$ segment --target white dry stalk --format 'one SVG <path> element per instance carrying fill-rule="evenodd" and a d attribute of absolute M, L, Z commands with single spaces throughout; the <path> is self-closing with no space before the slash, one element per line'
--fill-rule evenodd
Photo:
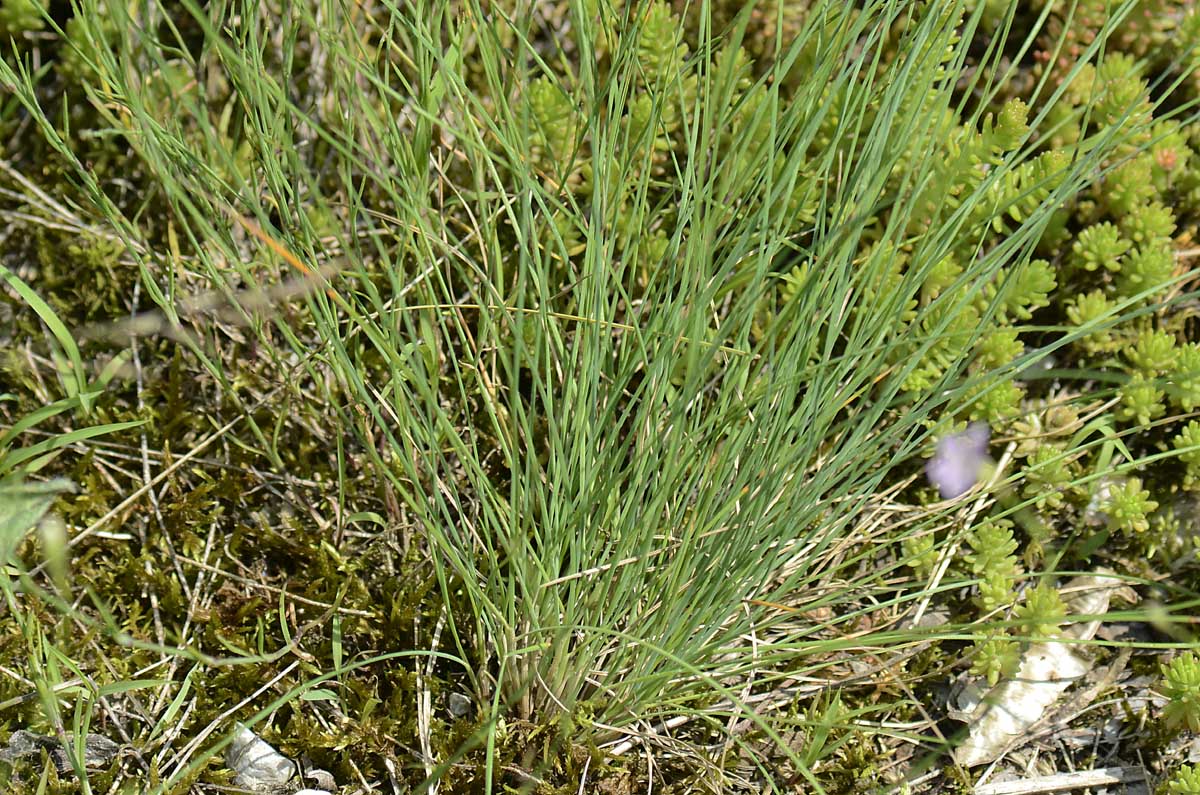
<path fill-rule="evenodd" d="M 975 786 L 974 795 L 1031 795 L 1037 793 L 1102 787 L 1114 784 L 1126 784 L 1132 792 L 1132 786 L 1145 782 L 1146 776 L 1144 769 L 1137 767 L 1111 767 L 1057 774 L 1006 782 Z"/>
<path fill-rule="evenodd" d="M 431 782 L 429 790 L 430 795 L 438 795 L 438 782 L 434 777 L 435 760 L 432 748 L 432 708 L 431 691 L 427 684 L 427 679 L 432 679 L 436 657 L 430 656 L 424 676 L 418 663 L 416 667 L 416 682 L 418 737 L 421 745 L 422 759 L 427 777 Z M 446 609 L 443 609 L 435 626 L 430 650 L 436 651 L 447 617 Z M 414 630 L 419 633 L 419 615 L 414 617 Z"/>
<path fill-rule="evenodd" d="M 991 762 L 1020 742 L 1058 699 L 1061 694 L 1090 670 L 1092 661 L 1074 649 L 1072 644 L 1059 641 L 1041 641 L 1033 644 L 1025 651 L 1017 674 L 996 685 L 976 710 L 967 740 L 954 752 L 955 761 L 962 766 L 971 767 Z M 1128 590 L 1116 576 L 1102 573 L 1074 578 L 1062 589 L 1069 612 L 1079 615 L 1101 615 L 1107 612 L 1111 596 L 1118 590 Z M 1099 628 L 1100 620 L 1094 620 L 1085 624 L 1074 625 L 1063 632 L 1064 637 L 1089 641 Z"/>

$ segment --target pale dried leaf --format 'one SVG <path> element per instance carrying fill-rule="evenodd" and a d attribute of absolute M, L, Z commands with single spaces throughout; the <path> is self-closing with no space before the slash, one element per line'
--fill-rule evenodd
<path fill-rule="evenodd" d="M 954 753 L 955 760 L 961 765 L 969 767 L 991 762 L 1011 747 L 1019 745 L 1020 741 L 1067 689 L 1091 669 L 1091 661 L 1072 644 L 1051 641 L 1032 644 L 1022 657 L 1020 668 L 1015 676 L 1000 683 L 987 695 L 976 713 L 967 739 Z M 1070 613 L 1081 615 L 1101 615 L 1106 612 L 1113 594 L 1129 589 L 1120 580 L 1103 572 L 1075 578 L 1060 589 Z M 1094 636 L 1100 621 L 1074 625 L 1064 632 L 1065 636 L 1086 640 Z"/>

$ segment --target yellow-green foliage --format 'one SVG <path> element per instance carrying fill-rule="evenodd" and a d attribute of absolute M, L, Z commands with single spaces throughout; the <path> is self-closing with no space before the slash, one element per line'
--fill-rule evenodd
<path fill-rule="evenodd" d="M 1143 533 L 1148 527 L 1147 516 L 1158 506 L 1157 502 L 1151 499 L 1148 491 L 1143 488 L 1141 478 L 1132 477 L 1123 483 L 1110 486 L 1106 510 L 1115 526 L 1126 533 Z"/>
<path fill-rule="evenodd" d="M 1169 664 L 1160 667 L 1163 679 L 1162 690 L 1169 700 L 1164 716 L 1168 728 L 1177 730 L 1185 728 L 1193 732 L 1200 731 L 1200 661 L 1193 652 L 1184 652 L 1174 657 Z"/>
<path fill-rule="evenodd" d="M 1196 767 L 1183 763 L 1167 783 L 1165 789 L 1166 795 L 1200 795 L 1200 767 Z"/>
<path fill-rule="evenodd" d="M 6 35 L 19 35 L 26 32 L 41 30 L 45 25 L 44 16 L 47 10 L 43 0 L 3 0 L 0 4 L 0 31 Z"/>
<path fill-rule="evenodd" d="M 1034 587 L 1026 591 L 1024 600 L 1014 611 L 1014 615 L 1022 624 L 1029 635 L 1045 639 L 1058 635 L 1058 627 L 1066 618 L 1066 609 L 1058 590 L 1051 582 L 1040 582 Z"/>
<path fill-rule="evenodd" d="M 1022 570 L 1014 554 L 1018 546 L 1013 537 L 1011 521 L 1001 520 L 983 522 L 967 536 L 966 541 L 971 551 L 967 558 L 967 562 L 972 572 L 981 579 L 977 601 L 982 611 L 989 612 L 1010 604 L 1015 598 L 1014 585 Z"/>

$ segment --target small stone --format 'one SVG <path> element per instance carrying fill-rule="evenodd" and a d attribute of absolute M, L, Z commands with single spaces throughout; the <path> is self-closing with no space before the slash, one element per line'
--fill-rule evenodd
<path fill-rule="evenodd" d="M 464 718 L 472 711 L 472 702 L 468 697 L 460 693 L 455 692 L 451 692 L 447 699 L 447 708 L 451 715 L 456 718 Z"/>
<path fill-rule="evenodd" d="M 13 732 L 8 741 L 7 748 L 0 752 L 0 758 L 9 761 L 37 754 L 45 741 L 49 741 L 49 739 L 20 728 Z"/>
<path fill-rule="evenodd" d="M 238 723 L 237 731 L 226 755 L 226 766 L 235 772 L 235 782 L 238 786 L 255 790 L 272 789 L 286 784 L 296 773 L 296 765 L 246 727 Z"/>
<path fill-rule="evenodd" d="M 7 748 L 0 750 L 0 760 L 11 762 L 18 759 L 39 755 L 41 748 L 46 750 L 59 773 L 64 774 L 72 770 L 70 758 L 65 748 L 57 739 L 40 735 L 24 730 L 17 730 L 9 738 Z M 116 756 L 122 746 L 101 734 L 89 733 L 84 737 L 84 765 L 90 769 L 100 769 L 108 766 Z"/>
<path fill-rule="evenodd" d="M 331 791 L 337 789 L 336 781 L 333 775 L 325 770 L 317 768 L 311 768 L 306 771 L 304 777 L 306 780 L 312 782 L 318 789 Z"/>

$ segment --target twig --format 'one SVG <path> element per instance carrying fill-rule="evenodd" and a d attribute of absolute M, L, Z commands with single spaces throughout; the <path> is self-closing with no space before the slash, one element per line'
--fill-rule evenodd
<path fill-rule="evenodd" d="M 1058 774 L 1014 781 L 975 786 L 974 795 L 1026 795 L 1086 788 L 1092 788 L 1115 784 L 1143 783 L 1146 779 L 1144 768 L 1139 767 L 1112 767 Z"/>

